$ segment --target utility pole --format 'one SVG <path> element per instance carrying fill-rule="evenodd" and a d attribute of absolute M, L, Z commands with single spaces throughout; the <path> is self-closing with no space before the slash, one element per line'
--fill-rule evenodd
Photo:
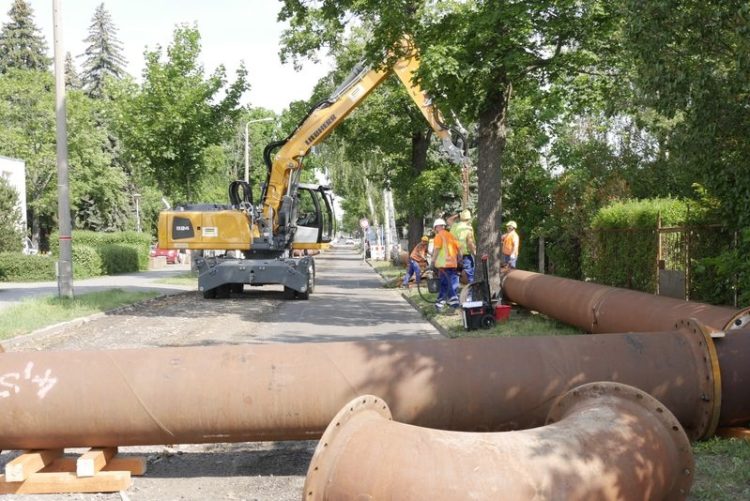
<path fill-rule="evenodd" d="M 384 257 L 386 261 L 390 261 L 391 255 L 390 249 L 391 245 L 390 218 L 391 220 L 390 211 L 390 207 L 388 201 L 388 197 L 389 191 L 386 187 L 383 191 L 384 222 Z"/>
<path fill-rule="evenodd" d="M 66 124 L 66 104 L 65 89 L 64 56 L 62 37 L 62 23 L 60 6 L 61 0 L 53 0 L 54 52 L 57 140 L 56 150 L 57 158 L 58 188 L 59 253 L 58 272 L 58 290 L 60 298 L 73 298 L 72 230 L 70 214 L 67 137 Z"/>

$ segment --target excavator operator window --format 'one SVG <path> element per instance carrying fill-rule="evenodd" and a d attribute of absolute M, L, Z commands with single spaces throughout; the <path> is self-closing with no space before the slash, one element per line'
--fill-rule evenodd
<path fill-rule="evenodd" d="M 330 243 L 333 233 L 333 216 L 327 188 L 321 186 L 299 185 L 296 192 L 296 212 L 297 216 L 296 223 L 297 228 L 295 234 L 294 242 L 298 244 L 310 243 L 308 244 Z"/>
<path fill-rule="evenodd" d="M 321 243 L 327 243 L 331 242 L 334 232 L 334 223 L 332 205 L 328 192 L 322 187 L 319 190 L 322 201 L 321 208 L 322 206 L 321 215 L 322 220 L 321 235 Z"/>
<path fill-rule="evenodd" d="M 299 189 L 297 193 L 297 213 L 298 217 L 296 222 L 297 226 L 312 227 L 319 227 L 319 216 L 320 210 L 314 192 L 306 189 Z"/>

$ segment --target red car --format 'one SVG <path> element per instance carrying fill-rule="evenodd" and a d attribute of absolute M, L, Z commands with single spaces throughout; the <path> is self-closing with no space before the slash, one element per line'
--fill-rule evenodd
<path fill-rule="evenodd" d="M 167 264 L 177 264 L 182 262 L 182 256 L 178 250 L 172 249 L 164 249 L 156 247 L 151 249 L 150 253 L 150 257 L 154 257 L 165 256 Z"/>

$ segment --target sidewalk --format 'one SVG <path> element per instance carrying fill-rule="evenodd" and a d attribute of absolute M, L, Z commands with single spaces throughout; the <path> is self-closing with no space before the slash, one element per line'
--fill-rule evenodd
<path fill-rule="evenodd" d="M 196 289 L 192 286 L 159 283 L 159 281 L 169 277 L 182 275 L 190 270 L 190 266 L 178 264 L 162 269 L 127 274 L 97 277 L 81 280 L 74 280 L 73 284 L 74 294 L 78 295 L 118 288 L 129 291 L 155 291 L 165 295 Z M 0 282 L 0 311 L 19 304 L 25 299 L 49 296 L 56 296 L 58 292 L 57 282 Z"/>
<path fill-rule="evenodd" d="M 416 337 L 429 338 L 443 338 L 439 331 L 407 302 L 398 290 L 384 288 L 382 278 L 350 247 L 336 247 L 316 257 L 316 288 L 308 301 L 286 301 L 281 304 L 274 318 L 269 320 L 259 337 L 258 342 L 310 342 L 412 339 Z"/>

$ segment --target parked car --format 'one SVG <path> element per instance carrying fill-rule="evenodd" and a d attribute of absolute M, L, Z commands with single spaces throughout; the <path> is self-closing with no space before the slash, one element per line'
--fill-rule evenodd
<path fill-rule="evenodd" d="M 150 250 L 150 257 L 156 257 L 165 256 L 167 264 L 177 264 L 182 262 L 182 256 L 178 250 L 172 249 L 164 249 L 155 247 Z"/>
<path fill-rule="evenodd" d="M 352 239 L 350 238 L 345 241 L 345 245 L 354 245 L 355 243 L 356 242 Z"/>

